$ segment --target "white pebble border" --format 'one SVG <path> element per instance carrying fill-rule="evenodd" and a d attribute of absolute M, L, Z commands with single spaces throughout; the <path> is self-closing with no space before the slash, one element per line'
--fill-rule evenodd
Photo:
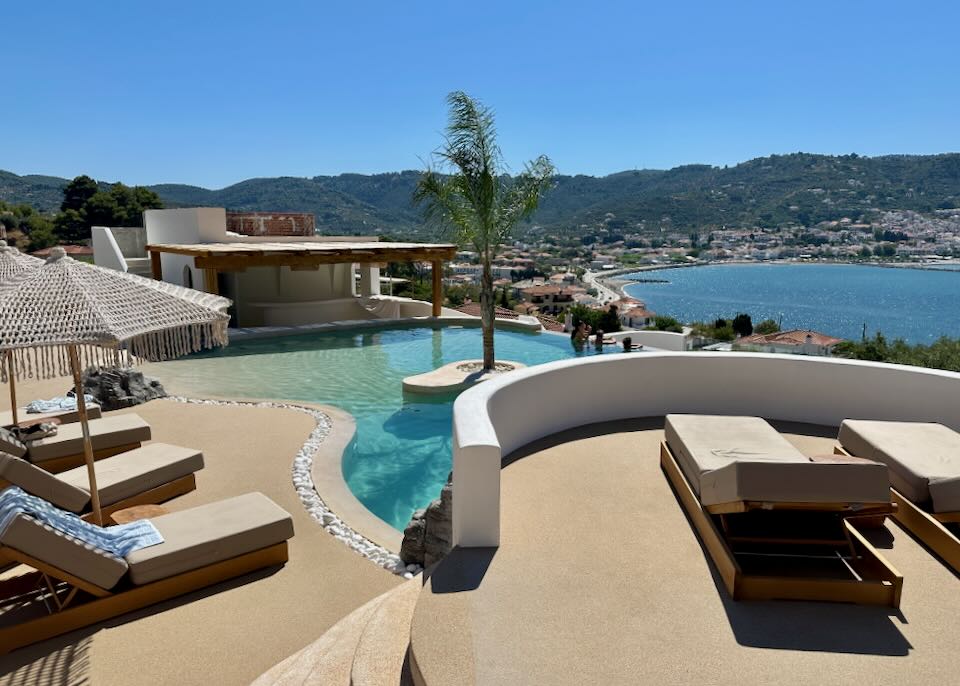
<path fill-rule="evenodd" d="M 329 509 L 316 490 L 312 475 L 313 458 L 330 431 L 331 418 L 321 411 L 296 404 L 267 401 L 263 402 L 250 402 L 202 399 L 179 396 L 169 396 L 173 401 L 190 404 L 289 409 L 307 414 L 315 420 L 316 426 L 294 458 L 292 469 L 292 482 L 302 504 L 311 517 L 336 539 L 374 563 L 393 573 L 409 579 L 423 570 L 419 565 L 405 565 L 398 555 L 371 541 L 351 528 Z"/>

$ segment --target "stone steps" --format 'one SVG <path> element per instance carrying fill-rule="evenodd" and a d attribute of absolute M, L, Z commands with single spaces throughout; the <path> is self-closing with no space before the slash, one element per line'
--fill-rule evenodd
<path fill-rule="evenodd" d="M 151 260 L 148 256 L 141 258 L 125 258 L 128 269 L 128 273 L 131 273 L 146 277 L 151 277 Z"/>
<path fill-rule="evenodd" d="M 413 686 L 406 660 L 410 634 L 410 625 L 422 583 L 419 576 L 373 599 L 339 621 L 317 640 L 273 667 L 253 682 L 252 686 Z"/>

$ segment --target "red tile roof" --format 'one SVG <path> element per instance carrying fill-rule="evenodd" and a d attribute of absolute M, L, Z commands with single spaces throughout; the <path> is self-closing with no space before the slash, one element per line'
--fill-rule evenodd
<path fill-rule="evenodd" d="M 472 316 L 481 317 L 481 308 L 480 303 L 471 302 L 469 303 L 465 303 L 461 306 L 454 309 Z M 514 319 L 519 317 L 518 313 L 502 307 L 495 306 L 495 317 L 502 318 L 507 318 Z"/>
<path fill-rule="evenodd" d="M 828 347 L 844 341 L 844 339 L 832 337 L 822 333 L 810 330 L 788 330 L 765 335 L 761 334 L 755 334 L 741 338 L 736 342 L 740 344 L 767 345 L 775 344 L 800 346 L 807 342 L 808 336 L 811 343 L 815 345 Z"/>
<path fill-rule="evenodd" d="M 93 250 L 91 247 L 82 245 L 61 245 L 57 247 L 62 247 L 68 256 L 93 256 Z M 43 258 L 49 257 L 53 247 L 48 247 L 33 252 L 32 255 Z"/>

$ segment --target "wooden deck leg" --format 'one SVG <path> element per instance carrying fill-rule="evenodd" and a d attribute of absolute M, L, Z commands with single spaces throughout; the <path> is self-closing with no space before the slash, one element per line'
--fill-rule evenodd
<path fill-rule="evenodd" d="M 432 317 L 439 317 L 441 313 L 443 293 L 442 292 L 442 281 L 443 263 L 440 261 L 432 261 Z"/>

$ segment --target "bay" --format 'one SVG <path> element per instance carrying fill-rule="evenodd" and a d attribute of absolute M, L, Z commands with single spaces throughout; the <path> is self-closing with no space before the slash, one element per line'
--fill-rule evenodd
<path fill-rule="evenodd" d="M 811 329 L 842 338 L 859 339 L 865 324 L 868 337 L 881 330 L 889 339 L 900 338 L 912 343 L 930 343 L 942 335 L 960 338 L 960 272 L 952 271 L 823 264 L 735 264 L 702 266 L 642 272 L 617 277 L 627 280 L 633 278 L 664 278 L 669 283 L 632 283 L 623 288 L 627 294 L 644 301 L 649 309 L 685 322 L 708 321 L 742 312 L 749 313 L 755 323 L 768 318 L 782 321 L 782 329 Z"/>

